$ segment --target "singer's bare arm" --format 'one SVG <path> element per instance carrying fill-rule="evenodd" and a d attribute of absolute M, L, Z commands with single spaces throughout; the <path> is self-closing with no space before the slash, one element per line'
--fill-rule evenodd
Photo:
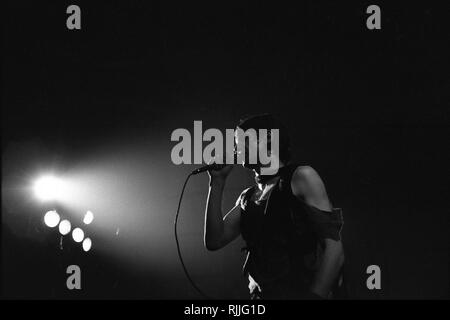
<path fill-rule="evenodd" d="M 226 168 L 219 171 L 212 171 L 210 174 L 210 185 L 207 202 L 205 215 L 204 236 L 204 241 L 205 247 L 209 250 L 217 250 L 223 247 L 239 236 L 240 232 L 240 206 L 235 205 L 224 217 L 222 211 L 222 199 L 226 178 L 231 168 Z"/>
<path fill-rule="evenodd" d="M 344 262 L 344 252 L 342 242 L 327 238 L 323 240 L 324 249 L 324 253 L 321 265 L 315 275 L 315 277 L 310 289 L 314 293 L 324 298 L 327 298 Z M 291 183 L 292 191 L 297 197 L 301 198 L 310 205 L 324 211 L 328 211 L 332 210 L 332 206 L 328 198 L 324 184 L 318 173 L 312 168 L 308 166 L 299 166 L 294 174 Z"/>

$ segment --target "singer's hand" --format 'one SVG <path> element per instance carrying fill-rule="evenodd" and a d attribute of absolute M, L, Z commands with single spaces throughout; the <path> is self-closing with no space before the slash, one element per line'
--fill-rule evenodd
<path fill-rule="evenodd" d="M 225 181 L 227 177 L 231 171 L 233 167 L 232 165 L 225 165 L 222 169 L 218 170 L 209 170 L 208 173 L 209 176 L 211 181 L 216 180 Z M 214 161 L 211 161 L 207 164 L 211 164 L 215 162 Z"/>

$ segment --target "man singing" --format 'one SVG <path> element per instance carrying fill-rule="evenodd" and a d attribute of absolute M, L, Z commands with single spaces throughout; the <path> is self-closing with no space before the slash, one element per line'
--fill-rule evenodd
<path fill-rule="evenodd" d="M 204 239 L 207 250 L 217 250 L 223 247 L 241 235 L 246 243 L 247 256 L 243 270 L 249 281 L 250 295 L 252 299 L 319 299 L 344 298 L 343 293 L 342 269 L 344 261 L 344 254 L 340 234 L 343 222 L 341 211 L 332 207 L 323 182 L 317 172 L 309 166 L 290 163 L 290 152 L 289 139 L 283 126 L 272 116 L 266 114 L 245 119 L 238 124 L 236 131 L 267 129 L 270 134 L 271 129 L 278 129 L 278 148 L 271 148 L 269 135 L 246 139 L 237 134 L 235 138 L 237 150 L 245 150 L 242 165 L 255 173 L 255 185 L 243 191 L 232 209 L 224 216 L 222 212 L 222 197 L 226 179 L 232 168 L 230 164 L 219 170 L 209 171 L 210 185 L 205 216 Z M 257 161 L 249 161 L 248 155 L 251 148 L 268 150 L 268 157 L 274 162 L 279 164 L 279 169 L 274 173 L 267 176 L 267 170 L 262 170 L 270 165 Z"/>

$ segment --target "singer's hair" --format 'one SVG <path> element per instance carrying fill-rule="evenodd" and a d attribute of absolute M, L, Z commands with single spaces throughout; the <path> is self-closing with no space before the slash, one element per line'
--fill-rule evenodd
<path fill-rule="evenodd" d="M 249 129 L 255 129 L 257 133 L 261 129 L 267 129 L 269 134 L 271 129 L 279 129 L 279 156 L 280 160 L 285 164 L 289 162 L 291 158 L 290 139 L 287 130 L 283 124 L 271 114 L 262 114 L 260 115 L 256 115 L 245 118 L 240 121 L 237 126 L 238 127 L 245 131 Z"/>

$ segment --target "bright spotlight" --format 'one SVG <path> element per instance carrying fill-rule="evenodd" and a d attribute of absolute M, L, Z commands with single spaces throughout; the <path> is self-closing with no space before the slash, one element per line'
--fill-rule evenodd
<path fill-rule="evenodd" d="M 72 236 L 74 241 L 79 243 L 79 242 L 83 241 L 84 235 L 84 234 L 83 230 L 79 228 L 75 228 L 72 232 Z"/>
<path fill-rule="evenodd" d="M 64 235 L 68 234 L 71 230 L 71 224 L 68 220 L 64 220 L 60 222 L 59 227 L 59 232 L 63 235 Z"/>
<path fill-rule="evenodd" d="M 92 242 L 90 238 L 86 238 L 86 240 L 85 238 L 82 244 L 83 250 L 86 252 L 90 250 L 92 245 Z"/>
<path fill-rule="evenodd" d="M 85 224 L 89 224 L 93 221 L 94 217 L 93 213 L 91 211 L 87 211 L 84 217 L 83 221 Z"/>
<path fill-rule="evenodd" d="M 43 201 L 55 200 L 59 197 L 62 191 L 62 181 L 54 176 L 43 176 L 36 181 L 34 185 L 34 191 L 37 198 Z"/>
<path fill-rule="evenodd" d="M 44 217 L 44 221 L 47 226 L 52 228 L 57 226 L 60 220 L 60 217 L 58 213 L 54 210 L 47 212 Z"/>

